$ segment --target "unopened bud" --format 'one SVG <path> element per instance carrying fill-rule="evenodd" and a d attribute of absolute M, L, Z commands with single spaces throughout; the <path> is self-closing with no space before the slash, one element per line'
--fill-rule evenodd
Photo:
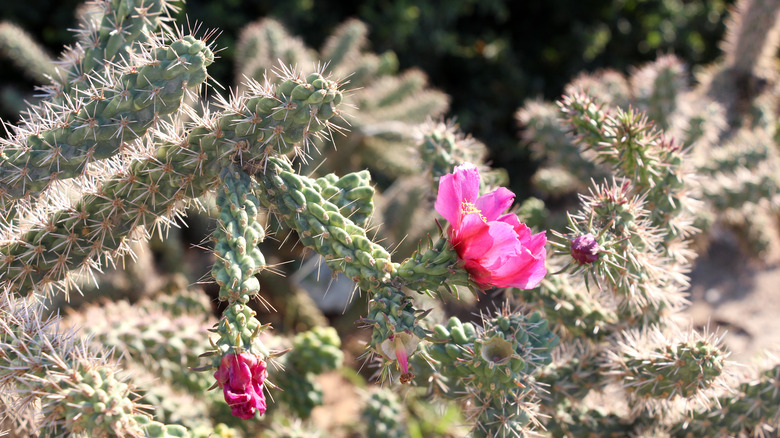
<path fill-rule="evenodd" d="M 598 243 L 592 234 L 588 233 L 571 240 L 571 256 L 581 265 L 594 263 L 599 257 L 600 249 Z"/>

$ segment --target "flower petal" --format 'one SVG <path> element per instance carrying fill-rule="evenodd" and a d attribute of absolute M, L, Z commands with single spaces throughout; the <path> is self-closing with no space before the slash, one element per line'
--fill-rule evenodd
<path fill-rule="evenodd" d="M 493 247 L 493 238 L 490 233 L 490 226 L 484 221 L 483 221 L 478 213 L 472 213 L 465 216 L 462 221 L 460 227 L 457 231 L 453 240 L 453 244 L 460 258 L 466 260 L 480 259 L 483 255 Z"/>
<path fill-rule="evenodd" d="M 498 287 L 514 287 L 522 289 L 531 289 L 537 286 L 547 273 L 547 269 L 545 265 L 546 253 L 546 249 L 543 247 L 534 255 L 527 248 L 520 254 L 508 260 L 502 265 L 496 268 L 493 272 L 493 277 L 494 285 Z"/>
<path fill-rule="evenodd" d="M 495 221 L 501 213 L 508 209 L 512 204 L 515 197 L 514 193 L 503 187 L 502 187 L 479 197 L 475 203 L 476 208 L 479 209 L 487 221 Z"/>
<path fill-rule="evenodd" d="M 471 203 L 475 203 L 479 194 L 480 179 L 478 169 L 472 164 L 467 163 L 456 167 L 454 173 L 445 175 L 440 178 L 439 185 L 439 190 L 435 204 L 436 211 L 455 227 L 459 226 L 461 217 L 462 205 L 464 201 Z"/>

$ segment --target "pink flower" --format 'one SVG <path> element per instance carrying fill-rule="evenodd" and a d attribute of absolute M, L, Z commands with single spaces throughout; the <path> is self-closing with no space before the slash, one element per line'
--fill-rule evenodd
<path fill-rule="evenodd" d="M 454 173 L 441 176 L 435 210 L 450 222 L 449 237 L 465 268 L 480 288 L 485 289 L 492 287 L 512 287 L 527 289 L 535 288 L 546 274 L 545 260 L 546 256 L 546 237 L 544 232 L 532 234 L 527 226 L 521 223 L 515 214 L 501 214 L 512 205 L 515 194 L 503 187 L 479 197 L 480 175 L 474 164 L 466 163 L 455 168 Z"/>
<path fill-rule="evenodd" d="M 266 411 L 266 401 L 263 391 L 263 384 L 267 376 L 266 363 L 257 356 L 246 352 L 239 354 L 227 354 L 222 358 L 219 368 L 214 375 L 220 388 L 223 388 L 225 400 L 231 408 L 234 416 L 244 419 L 250 419 L 254 417 L 256 409 L 262 414 Z"/>

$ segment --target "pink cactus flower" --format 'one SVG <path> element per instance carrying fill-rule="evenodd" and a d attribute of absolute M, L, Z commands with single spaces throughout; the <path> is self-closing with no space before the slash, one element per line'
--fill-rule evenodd
<path fill-rule="evenodd" d="M 492 287 L 512 287 L 527 289 L 535 288 L 546 274 L 545 257 L 546 232 L 535 234 L 512 213 L 501 214 L 512 205 L 515 194 L 503 187 L 479 197 L 480 178 L 478 170 L 473 164 L 466 163 L 455 168 L 454 173 L 441 177 L 435 208 L 450 224 L 449 237 L 458 255 L 472 279 L 483 290 Z"/>
<path fill-rule="evenodd" d="M 263 391 L 263 384 L 267 376 L 266 364 L 262 359 L 253 354 L 245 352 L 240 354 L 226 354 L 221 360 L 219 368 L 214 375 L 220 388 L 223 388 L 225 400 L 232 409 L 232 415 L 244 419 L 250 419 L 254 417 L 257 410 L 262 414 L 266 411 L 266 400 Z"/>

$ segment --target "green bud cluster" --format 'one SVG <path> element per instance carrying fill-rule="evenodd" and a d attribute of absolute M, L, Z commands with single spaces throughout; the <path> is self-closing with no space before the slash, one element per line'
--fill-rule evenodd
<path fill-rule="evenodd" d="M 315 380 L 316 376 L 311 373 L 298 373 L 285 368 L 284 372 L 279 373 L 275 376 L 271 376 L 275 384 L 283 390 L 273 396 L 278 399 L 280 404 L 286 406 L 289 411 L 299 418 L 306 419 L 310 417 L 313 409 L 323 404 L 323 391 L 321 386 Z"/>
<path fill-rule="evenodd" d="M 141 427 L 142 433 L 135 436 L 146 438 L 194 438 L 187 428 L 179 425 L 167 425 L 153 420 L 148 417 L 142 416 L 136 416 L 139 426 Z M 85 435 L 89 437 L 93 435 Z"/>
<path fill-rule="evenodd" d="M 436 366 L 438 372 L 450 380 L 449 385 L 456 384 L 455 388 L 465 387 L 483 397 L 506 398 L 520 389 L 529 391 L 533 382 L 530 376 L 538 368 L 549 364 L 551 360 L 551 350 L 558 342 L 558 338 L 549 331 L 546 321 L 537 312 L 527 316 L 515 313 L 502 312 L 496 316 L 483 321 L 484 325 L 479 331 L 471 323 L 463 323 L 455 317 L 450 318 L 446 327 L 437 324 L 431 337 L 433 343 L 426 348 L 431 357 L 438 362 Z"/>
<path fill-rule="evenodd" d="M 558 344 L 559 338 L 549 330 L 547 321 L 537 311 L 527 316 L 519 313 L 503 312 L 494 317 L 483 321 L 483 327 L 473 345 L 473 352 L 466 363 L 473 379 L 469 384 L 488 394 L 500 396 L 518 387 L 523 388 L 529 384 L 529 377 L 537 368 L 551 363 L 551 349 Z"/>
<path fill-rule="evenodd" d="M 66 420 L 64 427 L 76 436 L 125 436 L 136 433 L 140 427 L 134 415 L 137 411 L 129 385 L 116 377 L 114 370 L 106 367 L 96 369 L 81 369 L 79 373 L 75 373 L 61 389 L 57 391 L 58 405 L 48 414 L 53 418 L 62 418 Z"/>
<path fill-rule="evenodd" d="M 404 438 L 410 436 L 404 421 L 404 410 L 398 395 L 389 389 L 377 389 L 371 391 L 367 396 L 365 405 L 360 415 L 361 424 L 367 425 L 366 434 L 373 438 Z"/>
<path fill-rule="evenodd" d="M 255 193 L 264 206 L 279 214 L 286 225 L 297 232 L 301 242 L 325 257 L 328 267 L 335 272 L 343 272 L 364 290 L 369 290 L 389 281 L 397 267 L 391 263 L 389 253 L 381 246 L 368 239 L 365 229 L 356 225 L 342 214 L 338 206 L 327 200 L 323 195 L 323 189 L 315 180 L 299 175 L 293 171 L 288 162 L 275 158 L 268 158 L 265 172 L 257 175 L 260 188 Z"/>
<path fill-rule="evenodd" d="M 178 110 L 185 92 L 200 86 L 207 79 L 206 67 L 214 61 L 214 55 L 205 43 L 190 36 L 186 36 L 165 47 L 153 48 L 135 63 L 122 68 L 120 75 L 103 79 L 104 85 L 90 90 L 60 113 L 51 113 L 52 120 L 42 127 L 39 120 L 28 120 L 29 126 L 18 129 L 13 138 L 6 140 L 0 167 L 0 192 L 4 201 L 3 208 L 6 213 L 14 206 L 13 201 L 39 193 L 54 182 L 84 174 L 91 162 L 111 157 L 119 153 L 124 145 L 142 136 L 163 117 Z"/>
<path fill-rule="evenodd" d="M 434 327 L 434 332 L 431 336 L 432 342 L 426 346 L 426 351 L 437 363 L 435 367 L 436 371 L 448 380 L 448 386 L 456 393 L 464 388 L 462 380 L 470 377 L 470 368 L 461 365 L 467 358 L 469 349 L 472 348 L 477 339 L 477 332 L 475 326 L 468 322 L 464 323 L 455 317 L 451 317 L 445 326 L 439 324 Z"/>
<path fill-rule="evenodd" d="M 260 288 L 259 282 L 255 275 L 261 272 L 265 267 L 265 258 L 257 246 L 265 237 L 265 230 L 258 220 L 260 203 L 253 194 L 251 177 L 240 169 L 230 165 L 222 171 L 222 186 L 218 189 L 217 202 L 219 213 L 216 229 L 212 237 L 215 245 L 216 260 L 211 272 L 220 288 L 219 299 L 223 301 L 238 302 L 245 304 L 259 292 Z"/>
<path fill-rule="evenodd" d="M 259 338 L 260 333 L 267 329 L 269 325 L 262 325 L 255 317 L 256 313 L 248 305 L 237 302 L 230 305 L 224 312 L 215 329 L 210 330 L 220 336 L 215 346 L 217 351 L 208 354 L 216 354 L 213 363 L 214 368 L 218 368 L 222 357 L 226 354 L 238 354 L 247 351 L 264 359 L 271 355 L 268 349 Z"/>

